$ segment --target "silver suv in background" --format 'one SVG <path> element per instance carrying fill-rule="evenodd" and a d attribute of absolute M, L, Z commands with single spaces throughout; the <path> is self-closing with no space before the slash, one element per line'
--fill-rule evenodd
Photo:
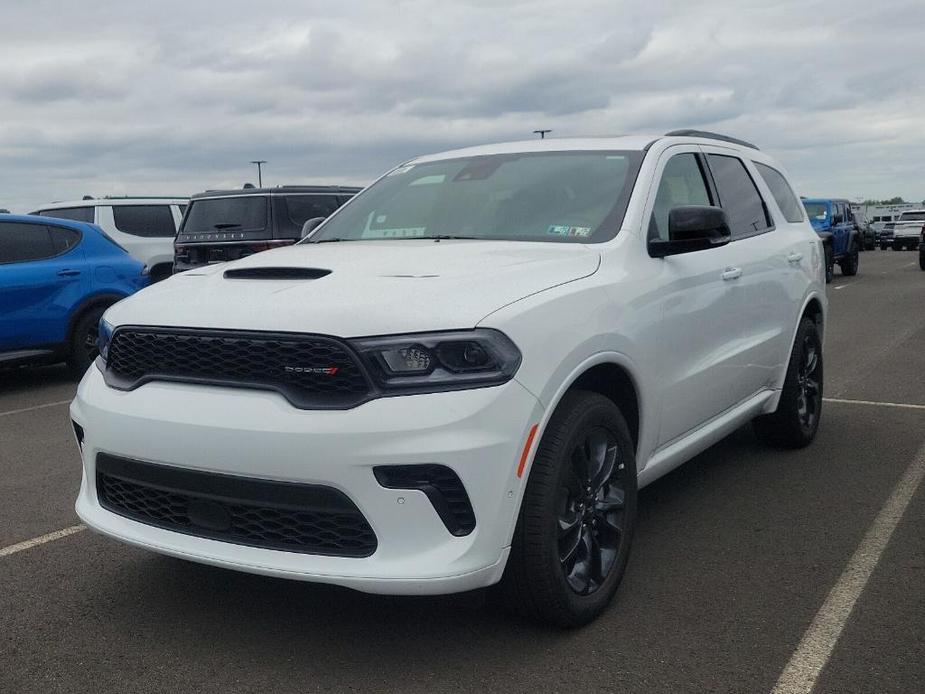
<path fill-rule="evenodd" d="M 156 282 L 170 275 L 172 271 L 173 255 L 173 243 L 188 201 L 186 197 L 114 197 L 92 198 L 88 196 L 79 201 L 50 203 L 31 213 L 37 215 L 93 223 L 102 228 L 107 235 L 125 249 L 133 257 L 146 265 L 152 282 Z"/>

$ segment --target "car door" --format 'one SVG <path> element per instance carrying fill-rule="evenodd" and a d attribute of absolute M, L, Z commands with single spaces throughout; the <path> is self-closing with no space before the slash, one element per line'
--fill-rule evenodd
<path fill-rule="evenodd" d="M 727 347 L 729 367 L 738 375 L 729 395 L 737 404 L 772 386 L 778 373 L 782 340 L 787 339 L 793 323 L 788 312 L 794 301 L 788 294 L 792 281 L 791 260 L 788 260 L 787 235 L 780 232 L 770 207 L 758 187 L 759 172 L 751 168 L 751 162 L 735 151 L 719 147 L 703 147 L 707 162 L 716 187 L 720 205 L 726 212 L 733 240 L 729 245 L 730 266 L 734 268 L 736 277 L 729 282 L 730 298 L 730 315 L 736 316 Z"/>
<path fill-rule="evenodd" d="M 51 348 L 65 341 L 71 310 L 85 294 L 89 279 L 86 274 L 83 253 L 79 246 L 81 235 L 75 229 L 35 223 L 19 222 L 0 222 L 0 352 L 9 352 L 18 350 Z"/>
<path fill-rule="evenodd" d="M 729 350 L 738 329 L 733 295 L 728 277 L 734 255 L 730 244 L 721 247 L 650 260 L 657 265 L 662 318 L 658 330 L 657 350 L 661 384 L 659 446 L 667 445 L 728 409 L 734 402 L 739 377 L 735 355 Z M 715 204 L 716 198 L 707 176 L 704 157 L 697 146 L 670 147 L 660 158 L 655 177 L 656 184 L 647 209 L 648 238 L 668 238 L 668 216 L 671 209 L 678 206 Z"/>

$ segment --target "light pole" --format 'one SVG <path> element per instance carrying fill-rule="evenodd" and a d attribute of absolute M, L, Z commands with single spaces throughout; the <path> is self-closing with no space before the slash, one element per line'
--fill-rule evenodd
<path fill-rule="evenodd" d="M 262 188 L 262 165 L 268 162 L 265 160 L 254 160 L 249 163 L 257 164 L 258 172 L 258 187 Z"/>
<path fill-rule="evenodd" d="M 545 134 L 553 131 L 550 129 L 539 129 L 532 132 L 535 134 L 539 134 L 541 138 L 541 139 L 545 139 Z"/>

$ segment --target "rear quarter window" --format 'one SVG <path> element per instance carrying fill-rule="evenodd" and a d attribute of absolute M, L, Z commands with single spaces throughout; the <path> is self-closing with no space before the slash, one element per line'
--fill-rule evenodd
<path fill-rule="evenodd" d="M 158 238 L 175 236 L 176 230 L 172 213 L 169 205 L 121 205 L 112 207 L 114 224 L 119 231 L 136 236 Z"/>
<path fill-rule="evenodd" d="M 78 207 L 62 208 L 42 210 L 34 213 L 41 216 L 92 223 L 94 222 L 95 207 L 91 206 L 82 206 Z"/>
<path fill-rule="evenodd" d="M 764 163 L 754 162 L 756 168 L 770 190 L 786 221 L 792 223 L 802 222 L 804 220 L 802 206 L 789 184 L 781 173 Z"/>
<path fill-rule="evenodd" d="M 307 220 L 318 217 L 326 217 L 333 213 L 341 204 L 338 195 L 286 195 L 275 198 L 275 208 L 277 212 L 278 226 L 278 236 L 286 238 L 300 238 L 302 227 Z"/>

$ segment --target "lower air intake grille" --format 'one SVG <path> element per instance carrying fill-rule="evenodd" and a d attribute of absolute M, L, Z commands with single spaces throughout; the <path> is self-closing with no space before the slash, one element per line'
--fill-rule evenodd
<path fill-rule="evenodd" d="M 322 486 L 285 483 L 202 472 L 146 463 L 99 453 L 97 457 L 97 492 L 101 505 L 108 510 L 136 521 L 181 533 L 249 546 L 302 553 L 350 557 L 367 557 L 377 549 L 377 538 L 363 515 L 351 500 L 338 490 Z"/>
<path fill-rule="evenodd" d="M 473 509 L 466 490 L 457 474 L 446 466 L 434 464 L 379 466 L 374 468 L 374 474 L 379 484 L 386 488 L 399 489 L 416 489 L 424 492 L 432 504 L 436 512 L 451 534 L 458 536 L 468 535 L 475 527 L 476 521 Z"/>

